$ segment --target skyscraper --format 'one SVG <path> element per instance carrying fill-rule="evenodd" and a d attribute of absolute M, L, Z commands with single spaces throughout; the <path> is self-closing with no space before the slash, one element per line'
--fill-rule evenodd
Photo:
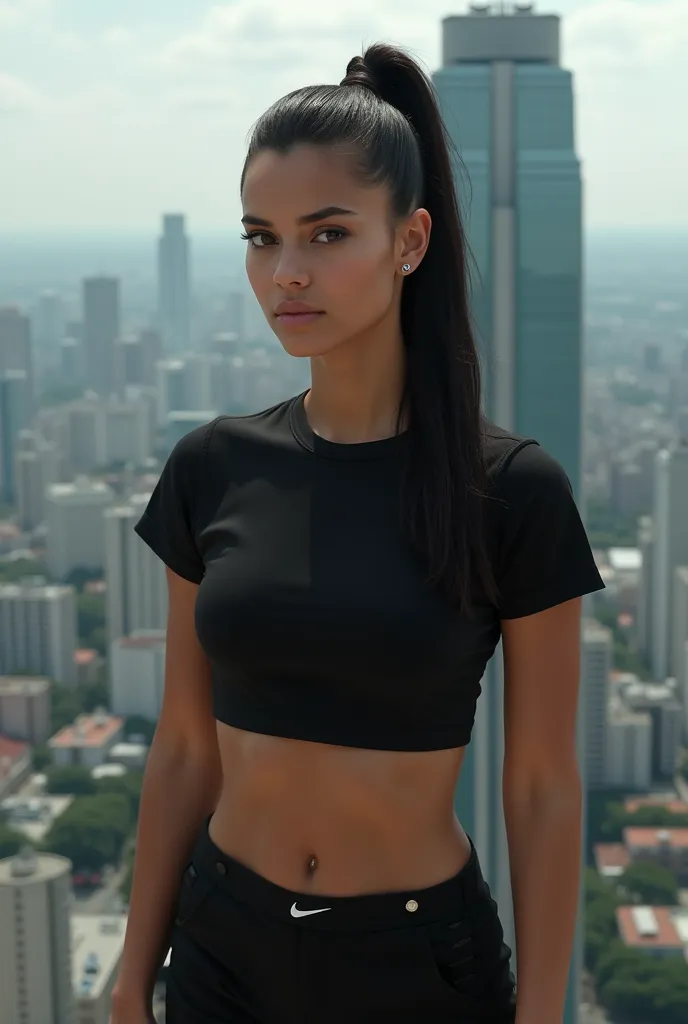
<path fill-rule="evenodd" d="M 139 630 L 160 630 L 165 628 L 168 607 L 166 578 L 163 564 L 143 543 L 134 531 L 133 526 L 144 510 L 150 494 L 131 496 L 127 503 L 112 506 L 104 513 L 105 535 L 106 615 L 108 644 Z"/>
<path fill-rule="evenodd" d="M 14 307 L 2 307 L 0 311 L 0 377 L 8 371 L 20 370 L 26 373 L 29 384 L 29 396 L 33 400 L 34 379 L 33 374 L 32 343 L 31 323 L 29 318 Z"/>
<path fill-rule="evenodd" d="M 607 710 L 609 699 L 609 682 L 612 665 L 613 643 L 612 632 L 592 619 L 583 622 L 582 637 L 582 667 L 581 680 L 585 695 L 585 722 L 586 752 L 585 773 L 588 789 L 603 789 L 607 783 L 606 755 L 607 751 Z"/>
<path fill-rule="evenodd" d="M 16 583 L 0 583 L 0 675 L 13 675 L 24 673 L 47 677 L 65 685 L 75 686 L 78 681 L 74 653 L 77 646 L 77 613 L 76 592 L 73 587 L 50 584 L 42 577 L 27 577 Z"/>
<path fill-rule="evenodd" d="M 118 279 L 104 276 L 85 279 L 83 283 L 83 345 L 86 369 L 87 386 L 101 395 L 109 396 L 115 386 L 115 343 L 120 333 L 120 284 Z"/>
<path fill-rule="evenodd" d="M 501 426 L 538 439 L 563 466 L 577 493 L 581 477 L 582 223 L 581 174 L 575 148 L 572 74 L 559 65 L 560 18 L 534 13 L 532 4 L 473 4 L 467 15 L 447 17 L 443 23 L 443 65 L 433 76 L 443 116 L 461 159 L 456 165 L 456 186 L 474 262 L 471 285 L 472 311 L 482 357 L 486 413 Z M 508 855 L 502 807 L 501 776 L 503 757 L 503 666 L 500 650 L 488 665 L 473 738 L 457 792 L 457 812 L 475 841 L 500 908 L 509 944 L 514 945 Z M 565 1018 L 566 1024 L 577 1021 L 580 933 L 576 945 Z M 579 712 L 579 733 L 582 742 L 584 713 Z"/>
<path fill-rule="evenodd" d="M 4 375 L 0 373 L 0 500 L 14 505 L 16 498 L 15 469 L 16 447 L 20 432 L 28 427 L 30 411 L 29 381 L 25 370 L 8 370 Z"/>
<path fill-rule="evenodd" d="M 651 655 L 652 672 L 656 680 L 662 681 L 669 675 L 675 675 L 681 668 L 674 663 L 673 625 L 674 589 L 676 584 L 675 571 L 678 567 L 688 565 L 688 523 L 685 518 L 688 505 L 688 444 L 679 440 L 668 448 L 659 451 L 655 458 L 655 477 L 652 544 L 652 558 Z"/>
<path fill-rule="evenodd" d="M 189 243 L 185 230 L 185 219 L 183 214 L 164 214 L 163 219 L 163 232 L 158 244 L 158 325 L 162 334 L 164 348 L 167 355 L 185 352 L 190 345 L 190 296 Z"/>
<path fill-rule="evenodd" d="M 5 1024 L 73 1024 L 74 1014 L 71 967 L 70 920 L 71 882 L 71 862 L 65 858 L 51 854 L 37 854 L 28 848 L 14 857 L 0 861 L 0 1020 Z"/>

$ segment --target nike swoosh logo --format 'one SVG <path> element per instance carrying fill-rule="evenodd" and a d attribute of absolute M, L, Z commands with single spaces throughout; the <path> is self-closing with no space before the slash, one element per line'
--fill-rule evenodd
<path fill-rule="evenodd" d="M 295 902 L 291 908 L 291 915 L 296 918 L 320 913 L 332 909 L 330 908 L 322 908 L 314 910 L 298 910 Z"/>

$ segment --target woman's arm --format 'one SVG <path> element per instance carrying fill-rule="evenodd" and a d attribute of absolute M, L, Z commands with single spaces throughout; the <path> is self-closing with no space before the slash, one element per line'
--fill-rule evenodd
<path fill-rule="evenodd" d="M 505 674 L 505 750 L 503 792 L 515 918 L 517 965 L 517 1024 L 561 1024 L 579 905 L 582 794 L 576 749 L 576 725 L 580 667 L 580 635 L 581 601 L 578 597 L 536 614 L 502 621 Z"/>
<path fill-rule="evenodd" d="M 216 729 L 212 713 L 209 666 L 195 635 L 194 608 L 198 587 L 167 569 L 169 597 L 164 701 L 147 762 L 141 800 L 130 906 L 121 966 L 112 999 L 114 1022 L 150 1019 L 152 995 L 157 972 L 167 953 L 172 915 L 182 871 L 205 817 L 215 809 L 221 778 Z"/>

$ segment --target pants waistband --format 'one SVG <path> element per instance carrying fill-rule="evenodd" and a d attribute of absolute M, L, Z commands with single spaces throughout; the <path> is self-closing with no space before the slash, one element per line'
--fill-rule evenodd
<path fill-rule="evenodd" d="M 470 837 L 471 852 L 468 860 L 457 874 L 430 887 L 357 895 L 337 896 L 319 895 L 287 889 L 267 879 L 216 846 L 209 834 L 207 818 L 196 843 L 191 862 L 195 870 L 236 901 L 251 905 L 281 921 L 317 930 L 368 930 L 425 925 L 451 918 L 460 919 L 469 905 L 484 896 L 488 890 L 482 874 L 476 850 Z"/>

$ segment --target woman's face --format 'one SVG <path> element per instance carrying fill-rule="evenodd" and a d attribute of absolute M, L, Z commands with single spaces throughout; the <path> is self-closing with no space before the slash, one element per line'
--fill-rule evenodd
<path fill-rule="evenodd" d="M 415 270 L 427 245 L 429 214 L 419 210 L 396 230 L 391 225 L 388 189 L 363 185 L 354 177 L 352 160 L 327 147 L 301 145 L 285 155 L 271 150 L 260 151 L 251 161 L 246 172 L 242 196 L 247 247 L 246 267 L 251 286 L 269 323 L 286 351 L 293 356 L 323 356 L 339 345 L 366 333 L 397 312 L 402 264 L 407 261 Z"/>

